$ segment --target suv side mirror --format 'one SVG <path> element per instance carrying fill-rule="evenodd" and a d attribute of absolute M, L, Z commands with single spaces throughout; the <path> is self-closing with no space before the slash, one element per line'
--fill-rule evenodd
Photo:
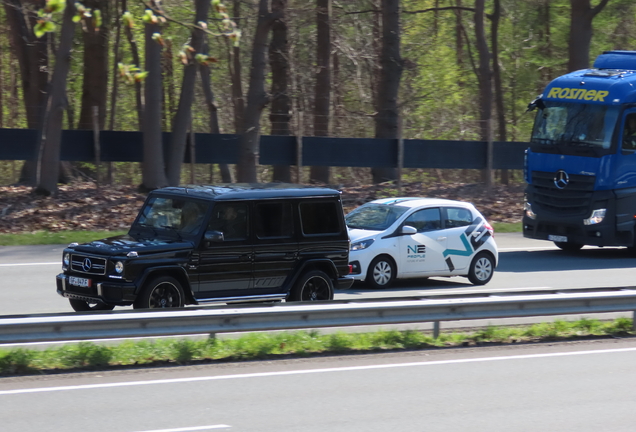
<path fill-rule="evenodd" d="M 417 229 L 411 226 L 407 225 L 406 225 L 402 227 L 402 231 L 401 231 L 403 235 L 412 235 L 417 233 Z"/>
<path fill-rule="evenodd" d="M 206 245 L 206 246 L 210 243 L 219 242 L 223 242 L 224 240 L 224 235 L 222 232 L 218 231 L 206 231 L 204 234 L 204 241 Z"/>

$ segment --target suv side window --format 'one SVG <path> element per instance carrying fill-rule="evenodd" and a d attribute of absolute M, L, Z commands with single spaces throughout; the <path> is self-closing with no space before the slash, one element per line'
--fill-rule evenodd
<path fill-rule="evenodd" d="M 292 237 L 293 233 L 292 204 L 281 202 L 279 203 L 261 203 L 256 205 L 255 215 L 256 227 L 256 234 L 259 239 L 269 238 L 288 238 Z"/>
<path fill-rule="evenodd" d="M 445 228 L 453 228 L 467 226 L 471 225 L 472 221 L 472 214 L 470 210 L 463 208 L 458 208 L 450 207 L 446 209 Z"/>
<path fill-rule="evenodd" d="M 411 226 L 417 229 L 417 232 L 423 232 L 441 229 L 441 223 L 440 208 L 428 208 L 416 212 L 410 215 L 405 221 L 403 225 Z"/>
<path fill-rule="evenodd" d="M 248 211 L 247 204 L 243 203 L 220 203 L 215 205 L 208 227 L 208 231 L 219 231 L 223 233 L 225 241 L 234 241 L 247 239 L 248 235 Z"/>
<path fill-rule="evenodd" d="M 300 214 L 302 230 L 303 234 L 307 236 L 318 235 L 328 235 L 339 234 L 341 231 L 339 215 L 339 211 L 334 201 L 324 201 L 320 202 L 304 202 L 300 203 Z"/>

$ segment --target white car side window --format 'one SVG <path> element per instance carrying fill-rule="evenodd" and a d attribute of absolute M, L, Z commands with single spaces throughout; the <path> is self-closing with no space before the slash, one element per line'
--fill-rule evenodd
<path fill-rule="evenodd" d="M 403 224 L 416 228 L 418 232 L 423 232 L 436 230 L 441 228 L 440 208 L 428 208 L 426 209 L 420 210 L 410 215 Z"/>
<path fill-rule="evenodd" d="M 459 208 L 454 208 L 450 207 L 446 209 L 446 213 L 445 228 L 453 228 L 466 226 L 471 225 L 472 221 L 472 214 L 469 209 Z"/>

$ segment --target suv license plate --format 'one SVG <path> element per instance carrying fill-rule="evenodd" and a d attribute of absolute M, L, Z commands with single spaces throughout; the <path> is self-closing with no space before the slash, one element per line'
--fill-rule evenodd
<path fill-rule="evenodd" d="M 77 277 L 70 276 L 69 279 L 69 284 L 72 285 L 82 287 L 90 287 L 91 285 L 91 281 L 90 279 Z"/>
<path fill-rule="evenodd" d="M 561 242 L 566 243 L 568 240 L 566 236 L 552 235 L 548 235 L 548 240 L 556 242 Z"/>

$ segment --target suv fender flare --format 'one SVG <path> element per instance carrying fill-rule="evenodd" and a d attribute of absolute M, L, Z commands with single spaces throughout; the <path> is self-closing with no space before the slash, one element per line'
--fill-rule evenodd
<path fill-rule="evenodd" d="M 145 270 L 140 277 L 136 289 L 135 295 L 139 295 L 143 286 L 147 281 L 149 279 L 157 274 L 168 275 L 175 277 L 181 282 L 186 297 L 187 303 L 195 303 L 189 278 L 187 272 L 183 267 L 175 265 L 166 266 L 152 267 Z"/>
<path fill-rule="evenodd" d="M 289 293 L 291 289 L 301 275 L 310 270 L 322 270 L 335 282 L 338 278 L 338 273 L 335 264 L 330 259 L 312 259 L 303 262 L 294 270 L 292 276 L 286 283 L 285 290 Z"/>

